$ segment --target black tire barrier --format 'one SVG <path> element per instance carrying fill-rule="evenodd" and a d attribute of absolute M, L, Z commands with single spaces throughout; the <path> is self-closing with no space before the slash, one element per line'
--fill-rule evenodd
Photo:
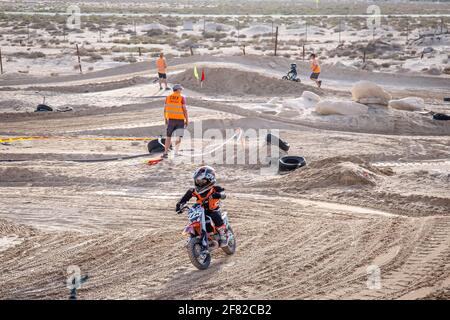
<path fill-rule="evenodd" d="M 433 119 L 436 120 L 446 121 L 450 120 L 450 116 L 445 114 L 439 113 L 437 113 L 433 115 Z"/>
<path fill-rule="evenodd" d="M 286 152 L 290 149 L 290 144 L 282 140 L 276 136 L 269 133 L 266 138 L 267 143 L 270 144 L 278 146 L 280 149 Z"/>
<path fill-rule="evenodd" d="M 39 104 L 36 109 L 35 112 L 46 112 L 50 111 L 50 112 L 54 110 L 50 106 L 43 104 Z"/>
<path fill-rule="evenodd" d="M 164 146 L 165 144 L 166 139 L 164 138 L 159 138 L 149 142 L 147 147 L 150 154 L 154 153 L 163 152 L 164 152 L 165 148 Z M 171 144 L 170 149 L 172 149 L 172 145 Z"/>
<path fill-rule="evenodd" d="M 279 159 L 279 171 L 281 172 L 292 171 L 304 166 L 306 166 L 306 161 L 303 157 L 295 156 L 285 156 Z"/>
<path fill-rule="evenodd" d="M 450 97 L 445 97 L 443 98 L 444 102 L 450 102 Z"/>
<path fill-rule="evenodd" d="M 163 152 L 164 150 L 165 138 L 159 138 L 149 142 L 147 147 L 150 154 L 152 153 Z"/>

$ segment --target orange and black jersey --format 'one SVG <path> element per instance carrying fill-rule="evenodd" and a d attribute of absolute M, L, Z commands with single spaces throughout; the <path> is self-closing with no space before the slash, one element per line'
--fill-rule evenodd
<path fill-rule="evenodd" d="M 193 197 L 195 197 L 197 201 L 195 201 L 201 205 L 204 201 L 208 199 L 208 206 L 205 210 L 218 210 L 220 207 L 220 200 L 226 198 L 225 189 L 221 187 L 216 185 L 209 190 L 202 194 L 197 193 L 194 188 L 190 188 L 181 199 L 179 203 L 186 203 Z"/>

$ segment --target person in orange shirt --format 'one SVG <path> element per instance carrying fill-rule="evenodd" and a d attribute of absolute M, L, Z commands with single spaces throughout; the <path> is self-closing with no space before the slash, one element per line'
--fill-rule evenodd
<path fill-rule="evenodd" d="M 318 60 L 315 54 L 311 54 L 310 57 L 310 63 L 312 72 L 309 79 L 314 80 L 320 89 L 322 82 L 321 80 L 318 80 L 321 70 Z"/>
<path fill-rule="evenodd" d="M 171 144 L 173 134 L 177 137 L 175 144 L 175 154 L 178 154 L 179 145 L 180 145 L 183 134 L 184 129 L 187 128 L 189 120 L 187 111 L 186 106 L 186 98 L 181 94 L 183 87 L 179 84 L 175 84 L 172 89 L 173 93 L 167 96 L 165 101 L 165 105 L 164 112 L 165 123 L 167 127 L 167 133 L 165 143 L 165 150 L 162 158 L 168 158 L 168 154 Z"/>
<path fill-rule="evenodd" d="M 162 83 L 166 84 L 165 85 L 165 89 L 168 90 L 169 90 L 167 83 L 167 76 L 166 74 L 167 70 L 167 66 L 165 58 L 163 53 L 160 53 L 160 57 L 156 60 L 156 65 L 158 72 L 159 82 L 160 86 L 160 90 L 162 90 Z"/>

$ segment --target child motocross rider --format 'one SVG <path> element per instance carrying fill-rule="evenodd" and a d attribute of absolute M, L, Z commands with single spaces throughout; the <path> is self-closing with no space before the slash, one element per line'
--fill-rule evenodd
<path fill-rule="evenodd" d="M 179 214 L 181 209 L 193 196 L 197 199 L 197 203 L 203 205 L 206 216 L 209 216 L 218 230 L 220 237 L 220 246 L 223 247 L 227 246 L 228 241 L 226 227 L 221 215 L 220 200 L 226 198 L 225 189 L 217 185 L 216 184 L 216 177 L 215 170 L 209 166 L 202 166 L 196 170 L 193 176 L 195 187 L 189 189 L 176 205 L 176 210 Z"/>

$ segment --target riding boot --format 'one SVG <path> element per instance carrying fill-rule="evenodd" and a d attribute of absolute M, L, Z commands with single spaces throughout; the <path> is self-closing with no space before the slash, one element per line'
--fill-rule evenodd
<path fill-rule="evenodd" d="M 225 225 L 221 225 L 223 226 L 218 227 L 218 232 L 220 236 L 220 247 L 226 247 L 228 244 L 228 239 L 226 230 L 226 226 Z"/>

